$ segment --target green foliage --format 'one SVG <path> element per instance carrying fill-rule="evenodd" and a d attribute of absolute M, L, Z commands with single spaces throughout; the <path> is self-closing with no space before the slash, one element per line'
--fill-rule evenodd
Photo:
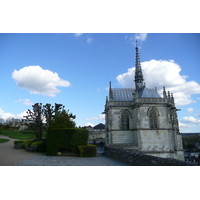
<path fill-rule="evenodd" d="M 183 147 L 184 149 L 188 149 L 195 148 L 195 144 L 198 143 L 199 143 L 199 135 L 184 135 L 183 137 L 182 135 Z"/>
<path fill-rule="evenodd" d="M 80 131 L 75 131 L 73 135 L 72 134 L 71 143 L 71 147 L 73 152 L 78 152 L 78 146 L 81 145 L 87 145 L 88 137 L 89 137 L 88 130 L 84 129 L 77 129 Z"/>
<path fill-rule="evenodd" d="M 36 149 L 37 152 L 45 152 L 46 150 L 46 141 L 42 140 L 44 141 L 41 141 L 33 142 L 32 145 L 36 145 L 37 146 Z"/>
<path fill-rule="evenodd" d="M 47 137 L 47 152 L 46 150 L 47 156 L 56 156 L 58 151 L 58 149 L 63 149 L 61 148 L 68 150 L 76 151 L 78 145 L 87 145 L 88 133 L 89 132 L 85 129 L 72 128 L 70 129 L 60 129 L 48 130 Z"/>
<path fill-rule="evenodd" d="M 42 143 L 42 141 L 37 141 L 39 142 L 33 142 L 32 145 L 38 145 Z"/>
<path fill-rule="evenodd" d="M 75 123 L 72 119 L 76 118 L 70 113 L 68 112 L 70 111 L 63 110 L 61 111 L 59 111 L 56 115 L 55 119 L 54 119 L 50 122 L 50 126 L 49 129 L 62 129 L 71 128 L 75 128 L 76 124 Z"/>
<path fill-rule="evenodd" d="M 78 146 L 79 153 L 80 157 L 95 157 L 97 154 L 97 149 L 96 145 L 93 145 L 87 144 L 87 146 Z"/>
<path fill-rule="evenodd" d="M 14 141 L 14 145 L 17 145 L 19 143 L 23 143 L 25 141 L 20 141 L 22 140 L 18 141 Z"/>
<path fill-rule="evenodd" d="M 0 137 L 0 143 L 4 143 L 10 140 L 8 139 L 1 139 Z"/>
<path fill-rule="evenodd" d="M 36 151 L 39 152 L 46 152 L 46 141 L 43 141 L 37 145 Z"/>
<path fill-rule="evenodd" d="M 23 141 L 22 144 L 22 148 L 26 148 L 31 145 L 32 141 L 33 140 L 25 140 L 27 141 Z"/>

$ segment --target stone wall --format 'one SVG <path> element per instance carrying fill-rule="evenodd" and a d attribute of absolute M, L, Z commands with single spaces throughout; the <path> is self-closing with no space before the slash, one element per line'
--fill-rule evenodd
<path fill-rule="evenodd" d="M 105 146 L 104 149 L 105 155 L 108 157 L 114 158 L 119 160 L 130 164 L 133 166 L 196 166 L 195 164 L 189 163 L 183 161 L 170 158 L 162 158 L 144 154 L 137 152 L 133 150 L 125 149 L 118 147 L 109 146 Z"/>

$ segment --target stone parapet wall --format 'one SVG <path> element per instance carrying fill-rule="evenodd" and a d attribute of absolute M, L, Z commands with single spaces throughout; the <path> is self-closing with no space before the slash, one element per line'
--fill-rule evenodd
<path fill-rule="evenodd" d="M 130 164 L 133 166 L 196 166 L 195 164 L 189 163 L 171 158 L 162 158 L 144 154 L 141 153 L 133 150 L 127 149 L 125 149 L 121 147 L 105 146 L 104 149 L 105 155 L 108 157 L 114 158 L 119 160 Z"/>

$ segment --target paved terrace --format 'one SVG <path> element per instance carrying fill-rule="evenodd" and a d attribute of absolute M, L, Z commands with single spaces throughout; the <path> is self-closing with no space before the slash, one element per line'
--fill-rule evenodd
<path fill-rule="evenodd" d="M 18 139 L 15 139 L 9 138 L 5 136 L 0 135 L 0 138 L 8 139 L 11 140 L 5 143 L 0 143 L 0 166 L 130 166 L 129 164 L 110 158 L 109 158 L 102 154 L 103 150 L 102 151 L 99 147 L 98 150 L 97 157 L 87 158 L 76 157 L 54 156 L 47 156 L 46 157 L 44 153 L 26 151 L 25 149 L 14 149 L 14 141 Z"/>

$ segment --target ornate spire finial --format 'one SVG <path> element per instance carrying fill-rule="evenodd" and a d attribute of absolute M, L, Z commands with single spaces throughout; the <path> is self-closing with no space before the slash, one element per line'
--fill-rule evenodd
<path fill-rule="evenodd" d="M 136 39 L 136 48 L 138 48 L 138 41 Z"/>
<path fill-rule="evenodd" d="M 137 43 L 138 44 L 137 40 L 136 39 L 136 63 L 135 78 L 135 84 L 136 90 L 140 90 L 144 87 L 145 87 L 143 76 L 142 69 L 140 64 L 140 60 L 139 55 Z"/>

